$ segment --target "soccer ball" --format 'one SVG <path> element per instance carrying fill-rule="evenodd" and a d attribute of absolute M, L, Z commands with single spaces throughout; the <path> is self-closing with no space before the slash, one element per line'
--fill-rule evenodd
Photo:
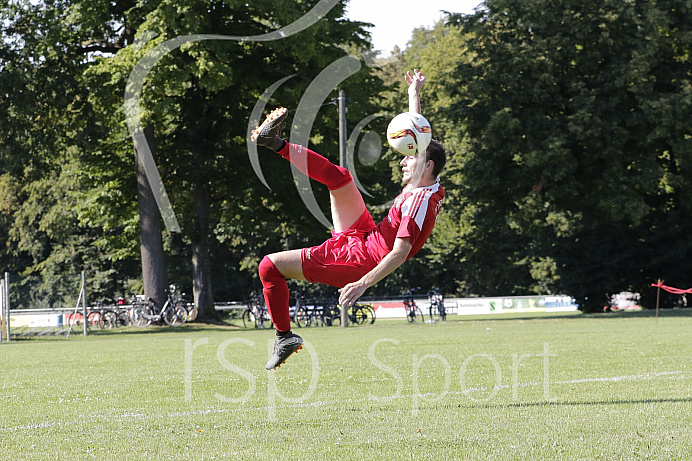
<path fill-rule="evenodd" d="M 412 156 L 425 151 L 431 140 L 432 134 L 430 123 L 422 115 L 410 112 L 406 112 L 398 115 L 392 119 L 387 129 L 387 140 L 391 147 L 400 154 Z"/>

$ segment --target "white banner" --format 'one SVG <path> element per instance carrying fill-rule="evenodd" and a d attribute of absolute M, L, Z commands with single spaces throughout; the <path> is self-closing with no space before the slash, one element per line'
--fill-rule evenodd
<path fill-rule="evenodd" d="M 520 296 L 515 297 L 469 298 L 453 298 L 445 299 L 444 303 L 448 315 L 485 315 L 507 313 L 556 312 L 578 311 L 578 306 L 570 296 Z M 378 318 L 402 318 L 407 315 L 402 301 L 387 301 L 377 301 L 371 302 Z M 415 299 L 416 304 L 424 315 L 428 315 L 429 305 L 428 299 Z"/>

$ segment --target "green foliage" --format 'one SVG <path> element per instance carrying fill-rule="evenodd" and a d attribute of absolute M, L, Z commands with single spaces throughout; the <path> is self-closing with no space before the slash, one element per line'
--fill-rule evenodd
<path fill-rule="evenodd" d="M 91 261 L 94 280 L 112 272 L 118 283 L 129 284 L 138 265 L 139 231 L 133 144 L 125 122 L 123 99 L 126 81 L 136 63 L 155 46 L 178 36 L 201 33 L 240 36 L 262 35 L 292 23 L 311 10 L 315 2 L 212 2 L 194 1 L 120 2 L 68 0 L 34 4 L 17 2 L 3 9 L 3 36 L 17 38 L 0 44 L 2 75 L 0 85 L 10 104 L 1 106 L 3 129 L 0 228 L 10 236 L 6 253 L 17 262 L 2 268 L 27 273 L 65 270 L 66 248 L 72 248 L 69 265 L 74 269 Z M 345 3 L 336 5 L 323 20 L 296 35 L 269 42 L 210 40 L 187 44 L 163 57 L 148 76 L 142 93 L 143 122 L 155 126 L 157 165 L 184 233 L 165 237 L 172 281 L 190 291 L 192 245 L 203 245 L 212 258 L 213 281 L 219 299 L 239 299 L 256 286 L 256 266 L 263 253 L 316 243 L 328 234 L 306 211 L 294 186 L 288 163 L 263 151 L 262 167 L 272 189 L 268 192 L 252 172 L 245 144 L 248 115 L 264 90 L 286 75 L 297 75 L 277 91 L 268 108 L 283 105 L 295 109 L 308 84 L 328 65 L 349 52 L 366 58 L 369 45 L 362 24 L 343 19 Z M 382 85 L 367 66 L 343 84 L 349 98 L 351 124 L 379 110 L 377 95 Z M 338 116 L 332 105 L 324 107 L 313 127 L 314 148 L 335 157 L 338 143 L 334 134 Z M 362 171 L 363 179 L 379 201 L 385 194 L 390 172 L 381 166 Z M 323 210 L 328 210 L 328 194 L 316 187 L 317 198 Z M 206 209 L 194 198 L 209 197 Z"/>
<path fill-rule="evenodd" d="M 641 292 L 643 305 L 653 306 L 651 283 L 660 277 L 671 286 L 688 287 L 686 262 L 691 255 L 692 133 L 687 122 L 692 114 L 692 27 L 689 1 L 627 2 L 608 0 L 603 2 L 487 0 L 474 16 L 453 15 L 430 29 L 416 29 L 406 50 L 398 50 L 345 81 L 349 129 L 369 115 L 379 114 L 362 135 L 376 144 L 391 116 L 407 109 L 403 72 L 417 67 L 429 77 L 422 97 L 423 111 L 450 155 L 442 180 L 447 199 L 433 234 L 420 254 L 371 290 L 370 294 L 396 294 L 413 286 L 440 287 L 448 294 L 490 295 L 566 293 L 576 297 L 586 310 L 601 310 L 609 295 L 623 290 Z M 102 292 L 123 292 L 138 276 L 139 229 L 132 139 L 126 127 L 123 102 L 126 81 L 136 63 L 149 51 L 173 37 L 201 33 L 250 36 L 272 32 L 302 17 L 316 2 L 256 2 L 49 0 L 42 2 L 12 1 L 0 8 L 0 223 L 2 270 L 54 277 L 87 269 Z M 245 145 L 248 116 L 263 91 L 283 77 L 296 75 L 275 92 L 267 107 L 296 107 L 309 84 L 324 68 L 347 53 L 371 64 L 372 54 L 364 24 L 345 20 L 345 0 L 314 26 L 285 39 L 267 42 L 207 40 L 185 45 L 162 58 L 147 77 L 142 94 L 143 123 L 155 126 L 157 164 L 183 233 L 164 236 L 170 279 L 190 292 L 192 247 L 202 244 L 211 256 L 211 282 L 217 299 L 238 299 L 257 288 L 256 267 L 263 254 L 320 243 L 329 233 L 305 210 L 286 161 L 261 151 L 261 165 L 271 191 L 253 174 Z M 377 220 L 399 188 L 398 156 L 388 151 L 374 165 L 356 164 L 358 176 L 373 197 L 366 198 Z M 309 146 L 336 161 L 338 113 L 328 99 L 313 125 Z M 323 210 L 329 210 L 327 191 L 314 183 L 315 198 Z"/>
<path fill-rule="evenodd" d="M 533 285 L 562 290 L 576 296 L 586 309 L 601 309 L 606 295 L 626 289 L 644 289 L 662 270 L 680 280 L 690 247 L 687 238 L 675 238 L 658 247 L 658 224 L 666 220 L 680 237 L 690 222 L 675 217 L 688 208 L 689 176 L 681 171 L 690 160 L 690 130 L 679 122 L 690 115 L 689 35 L 692 30 L 686 2 L 641 3 L 612 1 L 594 3 L 490 0 L 477 15 L 456 18 L 456 26 L 469 33 L 467 47 L 474 59 L 459 64 L 456 71 L 464 85 L 461 99 L 449 105 L 448 116 L 463 126 L 470 140 L 468 158 L 463 167 L 462 193 L 474 207 L 473 220 L 476 232 L 470 237 L 470 258 L 484 264 L 483 272 L 504 262 L 510 270 L 497 275 L 506 283 L 493 283 L 494 278 L 482 277 L 479 291 L 491 294 L 508 287 L 507 279 L 518 280 L 517 289 L 527 290 Z M 538 263 L 531 272 L 533 283 L 526 279 L 527 260 Z M 454 81 L 446 90 L 455 95 L 459 86 Z M 539 268 L 552 260 L 548 271 Z"/>
<path fill-rule="evenodd" d="M 408 70 L 419 69 L 428 77 L 421 96 L 422 112 L 433 126 L 433 137 L 444 144 L 448 154 L 448 162 L 441 179 L 446 195 L 441 214 L 430 238 L 421 252 L 382 282 L 376 292 L 383 294 L 397 294 L 416 286 L 422 286 L 424 291 L 437 286 L 448 294 L 468 293 L 468 272 L 464 254 L 465 236 L 470 232 L 469 221 L 464 218 L 465 199 L 459 194 L 459 174 L 463 159 L 462 154 L 464 141 L 461 133 L 444 111 L 458 95 L 447 92 L 447 88 L 453 82 L 457 61 L 468 59 L 459 51 L 464 49 L 465 36 L 459 29 L 445 26 L 442 21 L 431 30 L 416 29 L 407 49 L 403 51 L 397 48 L 386 58 L 378 60 L 378 75 L 390 89 L 383 93 L 383 105 L 389 116 L 408 110 L 407 87 L 403 76 Z M 393 156 L 389 162 L 395 179 L 400 179 L 399 156 Z"/>
<path fill-rule="evenodd" d="M 70 5 L 66 2 L 47 2 L 39 4 L 24 2 L 13 2 L 2 10 L 3 41 L 1 58 L 0 94 L 5 102 L 2 106 L 2 144 L 0 162 L 3 172 L 2 191 L 3 203 L 1 224 L 3 228 L 2 269 L 17 273 L 40 274 L 49 284 L 63 275 L 74 276 L 84 270 L 94 275 L 94 296 L 100 296 L 119 288 L 118 280 L 108 276 L 117 273 L 123 278 L 128 276 L 127 268 L 114 262 L 95 245 L 99 233 L 79 219 L 78 210 L 82 191 L 88 186 L 82 173 L 82 161 L 88 154 L 98 127 L 94 125 L 93 113 L 87 101 L 89 91 L 81 75 L 91 62 L 88 53 L 82 48 L 84 37 L 82 31 L 68 20 Z"/>

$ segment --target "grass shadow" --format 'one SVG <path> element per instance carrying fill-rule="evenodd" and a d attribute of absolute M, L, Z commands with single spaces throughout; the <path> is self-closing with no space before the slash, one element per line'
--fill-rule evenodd
<path fill-rule="evenodd" d="M 584 318 L 612 318 L 616 319 L 629 318 L 656 318 L 656 311 L 652 309 L 646 309 L 648 310 L 630 311 L 623 311 L 625 310 L 599 313 L 587 313 L 583 314 Z M 659 317 L 663 318 L 680 317 L 692 317 L 692 309 L 688 308 L 689 309 L 663 309 L 659 310 Z"/>
<path fill-rule="evenodd" d="M 678 398 L 646 399 L 635 400 L 633 399 L 619 400 L 613 400 L 609 401 L 605 400 L 599 401 L 583 401 L 561 402 L 554 402 L 546 401 L 542 402 L 520 403 L 515 403 L 499 405 L 488 405 L 488 407 L 514 407 L 518 408 L 525 407 L 562 406 L 575 406 L 618 405 L 643 404 L 677 403 L 688 403 L 692 402 L 692 397 L 682 397 Z"/>
<path fill-rule="evenodd" d="M 130 335 L 139 335 L 144 334 L 157 335 L 175 333 L 192 333 L 209 332 L 232 331 L 248 331 L 254 329 L 248 329 L 230 324 L 210 323 L 198 323 L 187 323 L 181 326 L 176 327 L 172 327 L 165 325 L 151 325 L 146 327 L 140 328 L 132 326 L 112 329 L 108 330 L 96 330 L 87 332 L 89 336 L 107 336 Z"/>
<path fill-rule="evenodd" d="M 471 321 L 475 322 L 492 321 L 540 320 L 569 320 L 592 319 L 620 319 L 643 318 L 656 318 L 656 314 L 655 310 L 643 310 L 639 311 L 621 311 L 597 313 L 584 313 L 579 311 L 560 313 L 518 313 L 496 314 L 474 315 L 456 315 L 448 317 L 448 322 L 466 322 Z M 692 308 L 686 309 L 667 309 L 659 311 L 659 318 L 692 318 Z"/>
<path fill-rule="evenodd" d="M 454 409 L 484 408 L 489 409 L 524 408 L 552 407 L 573 406 L 626 405 L 649 404 L 684 403 L 692 403 L 692 397 L 680 397 L 678 398 L 644 399 L 602 400 L 590 401 L 568 401 L 564 402 L 556 401 L 525 402 L 511 403 L 502 403 L 470 402 L 466 404 L 461 403 L 457 404 L 442 404 L 431 406 L 426 406 L 425 410 L 438 411 L 446 411 Z"/>

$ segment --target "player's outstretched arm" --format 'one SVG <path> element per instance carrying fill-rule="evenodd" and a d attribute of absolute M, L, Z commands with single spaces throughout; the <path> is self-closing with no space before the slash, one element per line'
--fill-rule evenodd
<path fill-rule="evenodd" d="M 426 81 L 426 76 L 415 68 L 412 74 L 409 70 L 405 75 L 405 79 L 408 85 L 409 103 L 409 112 L 421 114 L 420 93 L 421 89 Z"/>
<path fill-rule="evenodd" d="M 396 238 L 393 247 L 392 251 L 385 256 L 376 267 L 369 272 L 358 281 L 345 285 L 340 291 L 339 304 L 343 306 L 347 306 L 356 302 L 368 288 L 384 278 L 405 262 L 411 250 L 412 246 L 409 238 Z"/>

